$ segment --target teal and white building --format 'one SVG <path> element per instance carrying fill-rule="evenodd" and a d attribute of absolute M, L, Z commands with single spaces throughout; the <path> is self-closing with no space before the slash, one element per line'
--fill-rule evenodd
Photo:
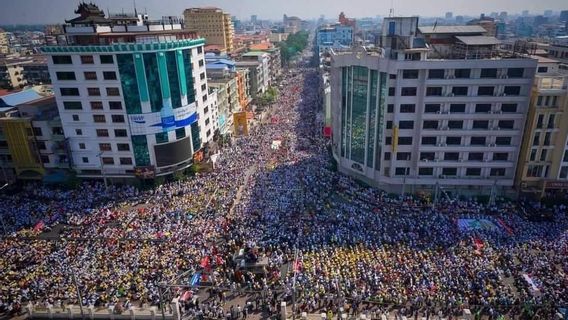
<path fill-rule="evenodd" d="M 64 133 L 72 154 L 72 166 L 81 177 L 97 177 L 128 178 L 143 174 L 161 176 L 189 167 L 192 163 L 194 154 L 213 136 L 217 126 L 216 101 L 209 96 L 203 49 L 205 40 L 183 29 L 182 20 L 170 19 L 166 21 L 150 22 L 145 15 L 106 17 L 95 5 L 81 4 L 78 11 L 82 16 L 67 22 L 64 27 L 67 43 L 42 48 L 42 52 L 49 57 L 48 62 Z"/>

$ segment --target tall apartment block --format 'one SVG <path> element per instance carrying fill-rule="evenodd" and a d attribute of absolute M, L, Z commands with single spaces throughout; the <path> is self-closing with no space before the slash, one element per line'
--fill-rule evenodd
<path fill-rule="evenodd" d="M 201 148 L 202 143 L 213 137 L 215 119 L 210 119 L 215 103 L 208 95 L 203 49 L 205 41 L 183 27 L 181 20 L 171 18 L 160 21 L 150 21 L 146 15 L 122 15 L 108 17 L 93 4 L 81 4 L 77 11 L 80 16 L 67 22 L 64 28 L 67 44 L 43 47 L 42 51 L 48 58 L 48 64 L 65 137 L 72 153 L 71 166 L 82 177 L 97 177 L 130 178 L 141 175 L 164 175 L 186 168 L 192 164 L 193 154 Z"/>
<path fill-rule="evenodd" d="M 536 60 L 500 51 L 497 38 L 484 35 L 485 31 L 481 26 L 450 26 L 418 27 L 418 17 L 385 18 L 382 30 L 382 47 L 371 52 L 361 48 L 333 52 L 331 73 L 332 107 L 332 150 L 341 171 L 375 186 L 394 192 L 404 192 L 405 187 L 434 190 L 437 186 L 474 193 L 509 190 L 513 185 L 534 76 L 537 65 Z"/>
<path fill-rule="evenodd" d="M 189 8 L 184 11 L 185 25 L 186 29 L 197 33 L 201 37 L 205 37 L 207 45 L 214 45 L 221 46 L 227 52 L 233 51 L 233 45 L 234 29 L 230 14 L 223 12 L 222 9 L 213 7 L 204 7 L 202 8 Z"/>

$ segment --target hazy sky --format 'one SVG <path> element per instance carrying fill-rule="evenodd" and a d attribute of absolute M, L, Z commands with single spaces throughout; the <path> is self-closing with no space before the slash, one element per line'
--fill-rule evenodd
<path fill-rule="evenodd" d="M 545 9 L 560 10 L 568 10 L 568 2 L 564 0 L 382 0 L 233 0 L 136 0 L 137 6 L 140 11 L 146 8 L 151 18 L 158 18 L 164 15 L 172 15 L 181 16 L 184 8 L 211 5 L 220 7 L 231 14 L 243 19 L 247 19 L 253 14 L 257 14 L 259 18 L 280 19 L 284 13 L 298 16 L 302 18 L 312 18 L 324 14 L 327 18 L 336 17 L 340 11 L 344 11 L 348 17 L 364 17 L 380 15 L 387 16 L 392 2 L 395 9 L 395 15 L 441 16 L 447 11 L 453 11 L 455 16 L 459 14 L 474 15 L 496 11 L 507 11 L 511 13 L 518 13 L 524 10 L 542 14 Z M 75 16 L 73 12 L 79 1 L 67 0 L 0 0 L 1 5 L 0 16 L 0 24 L 60 23 Z M 134 0 L 91 0 L 104 10 L 110 9 L 111 12 L 132 11 Z"/>

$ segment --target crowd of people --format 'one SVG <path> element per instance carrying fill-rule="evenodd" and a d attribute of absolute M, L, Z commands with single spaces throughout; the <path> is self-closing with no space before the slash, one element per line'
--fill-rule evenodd
<path fill-rule="evenodd" d="M 0 212 L 6 233 L 0 243 L 0 311 L 17 312 L 29 301 L 42 305 L 78 304 L 104 306 L 160 303 L 159 283 L 189 283 L 179 275 L 200 273 L 200 283 L 210 287 L 206 294 L 203 289 L 193 289 L 196 296 L 208 297 L 203 301 L 188 299 L 181 311 L 199 317 L 234 319 L 263 308 L 276 313 L 280 301 L 295 302 L 296 312 L 365 313 L 371 318 L 384 314 L 452 316 L 467 308 L 491 317 L 539 314 L 544 320 L 559 307 L 568 305 L 568 222 L 564 208 L 555 208 L 555 222 L 531 222 L 518 215 L 518 207 L 511 203 L 504 203 L 490 208 L 473 200 L 443 199 L 434 207 L 415 197 L 390 197 L 381 191 L 363 186 L 333 170 L 327 142 L 321 135 L 318 114 L 318 76 L 316 70 L 299 68 L 286 73 L 276 102 L 246 136 L 236 137 L 231 145 L 223 148 L 213 170 L 182 181 L 167 183 L 150 191 L 140 191 L 128 186 L 111 186 L 107 189 L 101 184 L 85 184 L 76 190 L 66 191 L 33 185 L 14 195 L 2 195 Z M 495 228 L 459 228 L 459 220 L 490 222 Z M 234 306 L 227 297 L 234 294 L 248 297 L 250 304 Z M 78 301 L 77 288 L 83 301 Z"/>

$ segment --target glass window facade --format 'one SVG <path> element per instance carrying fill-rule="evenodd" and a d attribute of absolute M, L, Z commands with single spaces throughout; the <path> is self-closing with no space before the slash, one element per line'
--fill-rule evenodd
<path fill-rule="evenodd" d="M 367 134 L 368 138 L 367 159 L 367 166 L 373 169 L 375 146 L 375 137 L 377 114 L 377 109 L 378 87 L 378 71 L 374 70 L 371 70 L 370 75 L 370 94 L 369 111 L 368 130 Z"/>
<path fill-rule="evenodd" d="M 138 113 L 142 113 L 141 107 L 138 87 L 136 78 L 136 74 L 134 62 L 132 54 L 117 54 L 117 60 L 118 64 L 123 95 L 124 100 L 126 109 L 128 114 Z"/>
<path fill-rule="evenodd" d="M 369 70 L 365 67 L 355 66 L 353 69 L 353 91 L 352 110 L 351 133 L 351 160 L 360 163 L 365 163 L 365 151 L 366 129 L 368 86 Z"/>
<path fill-rule="evenodd" d="M 182 50 L 183 60 L 185 70 L 186 80 L 187 91 L 188 101 L 189 104 L 195 102 L 195 93 L 192 74 L 191 53 L 191 49 L 185 49 L 187 50 Z"/>
<path fill-rule="evenodd" d="M 133 145 L 133 152 L 135 157 L 135 161 L 137 166 L 147 166 L 151 164 L 150 159 L 149 150 L 147 144 L 147 138 L 143 134 L 139 136 L 133 136 L 131 137 Z"/>
<path fill-rule="evenodd" d="M 181 100 L 181 96 L 178 71 L 176 55 L 176 51 L 167 51 L 166 54 L 166 60 L 167 64 L 168 76 L 170 87 L 170 92 L 172 104 L 172 108 L 178 108 L 182 106 Z"/>
<path fill-rule="evenodd" d="M 162 107 L 162 97 L 160 81 L 159 76 L 157 58 L 156 53 L 144 53 L 143 56 L 144 61 L 146 78 L 149 89 L 149 95 L 151 107 L 151 112 L 159 112 Z"/>
<path fill-rule="evenodd" d="M 195 152 L 201 149 L 201 145 L 200 130 L 198 123 L 199 122 L 194 122 L 191 126 L 191 132 L 192 142 L 193 152 Z"/>

